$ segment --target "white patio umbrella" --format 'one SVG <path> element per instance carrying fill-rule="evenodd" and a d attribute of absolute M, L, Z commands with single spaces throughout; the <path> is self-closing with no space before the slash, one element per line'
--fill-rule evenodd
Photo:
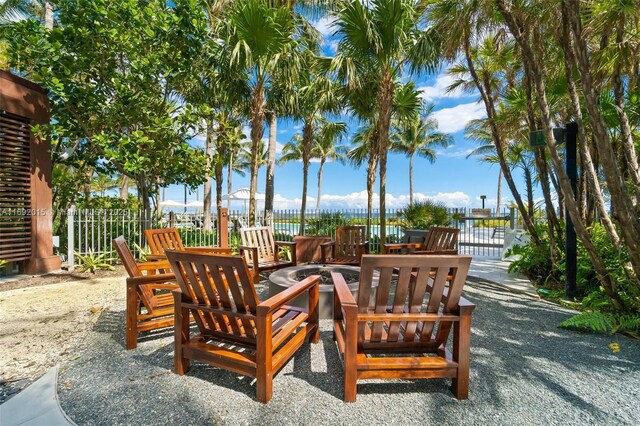
<path fill-rule="evenodd" d="M 159 203 L 160 208 L 184 208 L 185 204 L 172 200 L 164 200 Z"/>
<path fill-rule="evenodd" d="M 190 202 L 188 202 L 185 206 L 185 207 L 190 208 L 196 208 L 203 209 L 204 203 L 203 201 L 198 200 L 194 200 Z"/>
<path fill-rule="evenodd" d="M 222 196 L 222 200 L 229 200 L 233 201 L 236 200 L 245 201 L 244 206 L 246 211 L 246 201 L 250 199 L 250 188 L 244 187 L 228 194 Z M 265 195 L 261 193 L 256 192 L 255 197 L 256 200 L 265 200 Z"/>

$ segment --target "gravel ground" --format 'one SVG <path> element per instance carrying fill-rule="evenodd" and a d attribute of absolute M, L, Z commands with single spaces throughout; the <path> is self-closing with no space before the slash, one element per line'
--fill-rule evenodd
<path fill-rule="evenodd" d="M 556 325 L 571 315 L 571 311 L 549 303 L 509 293 L 483 283 L 469 283 L 465 291 L 467 297 L 478 305 L 473 322 L 470 398 L 466 401 L 455 401 L 449 389 L 450 381 L 442 379 L 407 381 L 375 381 L 359 382 L 357 403 L 347 404 L 342 401 L 342 370 L 331 336 L 331 322 L 322 320 L 321 342 L 316 345 L 305 345 L 274 379 L 274 398 L 266 406 L 255 401 L 255 386 L 249 378 L 197 363 L 184 377 L 172 374 L 173 348 L 171 334 L 154 336 L 140 343 L 137 350 L 124 351 L 124 298 L 120 297 L 115 305 L 101 311 L 92 329 L 75 351 L 76 357 L 64 361 L 60 381 L 59 395 L 63 409 L 79 424 L 418 424 L 433 422 L 455 425 L 460 424 L 638 424 L 640 420 L 640 342 L 620 336 L 597 336 L 561 330 Z M 608 344 L 618 342 L 621 352 L 613 354 Z"/>

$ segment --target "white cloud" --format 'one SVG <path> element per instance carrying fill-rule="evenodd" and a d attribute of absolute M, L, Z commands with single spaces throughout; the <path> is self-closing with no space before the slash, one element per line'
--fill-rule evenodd
<path fill-rule="evenodd" d="M 432 101 L 441 98 L 459 98 L 469 96 L 459 89 L 456 89 L 450 92 L 447 92 L 447 88 L 454 82 L 454 78 L 446 73 L 443 73 L 438 75 L 434 84 L 430 86 L 422 86 L 417 89 L 421 91 L 420 97 L 428 101 Z"/>
<path fill-rule="evenodd" d="M 343 195 L 329 194 L 323 194 L 321 200 L 321 209 L 366 209 L 367 205 L 367 190 Z M 456 192 L 439 192 L 433 195 L 429 195 L 421 193 L 414 193 L 414 201 L 420 201 L 429 200 L 443 203 L 448 207 L 466 207 L 470 206 L 470 197 L 465 193 L 458 191 Z M 274 195 L 274 207 L 277 209 L 299 209 L 301 204 L 301 197 L 290 199 L 286 198 L 279 194 Z M 396 196 L 392 194 L 386 194 L 386 202 L 387 208 L 391 209 L 402 208 L 407 206 L 409 202 L 409 195 L 407 194 Z M 313 209 L 315 206 L 316 199 L 311 196 L 307 196 L 307 204 L 309 209 Z M 374 193 L 373 198 L 373 207 L 377 208 L 380 199 L 379 194 Z"/>
<path fill-rule="evenodd" d="M 464 129 L 465 125 L 470 121 L 474 119 L 484 118 L 486 114 L 485 108 L 483 104 L 475 102 L 461 104 L 454 107 L 441 109 L 433 112 L 433 117 L 438 121 L 440 131 L 447 133 L 454 133 Z"/>
<path fill-rule="evenodd" d="M 331 16 L 326 16 L 317 21 L 313 22 L 313 25 L 325 38 L 332 35 L 335 31 L 333 27 L 335 22 L 335 18 Z"/>
<path fill-rule="evenodd" d="M 452 147 L 448 147 L 441 150 L 436 151 L 436 157 L 462 158 L 466 158 L 474 149 L 473 148 L 463 149 L 456 149 Z"/>

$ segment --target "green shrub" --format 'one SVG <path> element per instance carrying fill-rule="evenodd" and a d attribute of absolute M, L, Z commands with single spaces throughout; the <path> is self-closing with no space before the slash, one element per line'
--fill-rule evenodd
<path fill-rule="evenodd" d="M 115 262 L 116 258 L 110 257 L 111 253 L 107 252 L 100 254 L 95 254 L 90 248 L 87 254 L 75 253 L 76 257 L 79 262 L 78 268 L 80 272 L 90 272 L 94 274 L 97 270 L 101 270 L 105 269 L 110 270 L 115 270 L 111 263 Z"/>
<path fill-rule="evenodd" d="M 318 236 L 331 236 L 335 235 L 336 228 L 339 226 L 349 225 L 350 221 L 340 212 L 323 212 L 316 218 L 312 218 L 306 221 L 305 228 L 305 232 L 307 235 Z"/>
<path fill-rule="evenodd" d="M 433 226 L 449 226 L 451 222 L 451 217 L 445 205 L 441 203 L 431 202 L 433 201 L 426 201 L 416 202 L 412 205 L 405 207 L 402 212 L 402 219 L 400 223 L 403 229 L 428 229 Z"/>
<path fill-rule="evenodd" d="M 137 197 L 132 195 L 129 195 L 126 201 L 117 196 L 95 196 L 88 198 L 80 198 L 77 203 L 77 208 L 82 209 L 96 209 L 119 210 L 132 210 L 137 211 L 139 208 L 139 201 Z"/>
<path fill-rule="evenodd" d="M 535 286 L 551 290 L 556 290 L 564 288 L 562 272 L 560 269 L 554 267 L 550 254 L 550 246 L 548 236 L 548 227 L 546 223 L 536 223 L 535 226 L 542 243 L 541 246 L 536 246 L 531 240 L 522 246 L 516 245 L 505 254 L 508 257 L 516 255 L 518 259 L 512 262 L 509 267 L 509 272 L 519 272 L 526 276 L 533 282 Z M 564 259 L 564 253 L 560 251 L 561 259 Z"/>

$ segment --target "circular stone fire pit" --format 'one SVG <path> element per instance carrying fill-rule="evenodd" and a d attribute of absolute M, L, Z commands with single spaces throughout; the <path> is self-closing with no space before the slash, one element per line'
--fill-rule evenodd
<path fill-rule="evenodd" d="M 333 282 L 331 278 L 331 272 L 338 272 L 342 274 L 352 294 L 356 297 L 358 289 L 359 281 L 360 268 L 355 266 L 341 265 L 326 265 L 310 264 L 285 268 L 271 273 L 269 277 L 269 296 L 275 295 L 312 275 L 320 275 L 321 279 L 319 289 L 320 293 L 319 302 L 319 314 L 321 319 L 329 319 L 333 318 Z M 294 300 L 290 305 L 304 308 L 308 308 L 308 293 L 305 293 Z M 378 272 L 374 271 L 373 287 L 377 287 L 379 276 Z M 371 296 L 375 295 L 374 291 Z"/>

